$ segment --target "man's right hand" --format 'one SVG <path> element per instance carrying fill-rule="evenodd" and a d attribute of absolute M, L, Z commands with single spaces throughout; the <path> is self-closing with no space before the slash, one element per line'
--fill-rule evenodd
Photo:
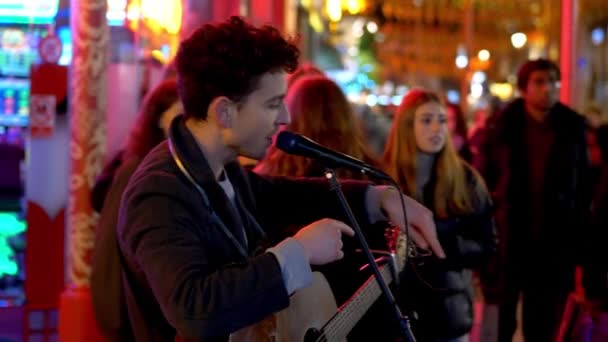
<path fill-rule="evenodd" d="M 343 258 L 344 254 L 342 250 L 343 245 L 342 240 L 342 233 L 346 234 L 350 236 L 354 236 L 354 231 L 343 222 L 326 218 L 315 222 L 301 229 L 293 238 L 301 243 L 308 257 L 310 264 L 315 265 L 323 265 Z"/>

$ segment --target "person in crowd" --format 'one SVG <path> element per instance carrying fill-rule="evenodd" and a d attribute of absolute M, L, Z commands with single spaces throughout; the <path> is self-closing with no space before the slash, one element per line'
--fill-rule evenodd
<path fill-rule="evenodd" d="M 598 184 L 601 173 L 602 161 L 602 150 L 600 144 L 600 138 L 602 122 L 602 116 L 600 108 L 594 105 L 592 105 L 587 108 L 585 114 L 587 126 L 586 138 L 589 151 L 589 157 L 591 165 L 591 174 L 592 184 L 594 185 Z"/>
<path fill-rule="evenodd" d="M 497 96 L 490 97 L 486 106 L 482 109 L 477 110 L 475 113 L 475 121 L 468 131 L 468 141 L 472 159 L 470 160 L 475 160 L 475 155 L 479 153 L 479 146 L 480 140 L 483 135 L 483 130 L 485 129 L 487 121 L 502 110 L 503 103 Z"/>
<path fill-rule="evenodd" d="M 345 218 L 326 180 L 261 176 L 243 169 L 235 159 L 239 155 L 255 159 L 262 159 L 279 126 L 290 122 L 284 103 L 286 88 L 285 73 L 294 71 L 298 65 L 299 49 L 275 28 L 268 26 L 256 27 L 235 16 L 223 23 L 203 25 L 180 44 L 175 61 L 178 78 L 178 89 L 185 113 L 172 122 L 168 140 L 149 152 L 130 179 L 122 199 L 118 222 L 118 239 L 122 258 L 123 286 L 133 333 L 137 341 L 196 340 L 227 340 L 232 333 L 258 322 L 288 306 L 290 294 L 311 284 L 311 265 L 322 265 L 343 258 L 341 235 L 353 235 L 352 229 L 341 221 Z M 422 248 L 430 248 L 439 258 L 444 257 L 429 210 L 393 188 L 371 185 L 367 182 L 343 181 L 341 186 L 360 222 L 373 222 L 388 219 L 405 229 L 400 200 L 405 198 L 413 240 Z M 293 237 L 286 237 L 285 230 L 288 225 L 304 225 Z"/>
<path fill-rule="evenodd" d="M 484 178 L 494 198 L 499 239 L 498 254 L 487 264 L 487 270 L 481 273 L 485 301 L 499 306 L 498 336 L 500 341 L 510 341 L 516 329 L 516 309 L 521 294 L 523 302 L 523 334 L 526 341 L 551 341 L 555 338 L 566 299 L 574 284 L 575 267 L 584 255 L 584 241 L 588 236 L 587 226 L 590 200 L 590 167 L 585 136 L 586 130 L 584 117 L 558 101 L 558 86 L 560 71 L 556 64 L 545 59 L 527 61 L 518 71 L 517 85 L 522 96 L 509 104 L 503 111 L 489 120 L 483 135 L 474 164 Z"/>
<path fill-rule="evenodd" d="M 353 157 L 373 166 L 379 166 L 378 159 L 370 152 L 360 129 L 359 123 L 353 112 L 353 108 L 343 92 L 335 82 L 323 76 L 303 76 L 289 87 L 286 98 L 286 106 L 291 118 L 290 123 L 283 129 L 303 135 L 326 147 Z M 360 247 L 357 240 L 353 238 L 345 238 L 344 259 L 318 268 L 328 280 L 338 306 L 346 302 L 372 273 L 359 271 L 365 261 L 361 254 L 355 253 L 355 249 Z M 269 149 L 265 157 L 254 169 L 259 174 L 276 176 L 319 177 L 324 176 L 325 168 L 323 164 L 313 159 L 287 154 L 273 145 Z M 367 179 L 363 174 L 350 170 L 340 169 L 335 171 L 339 179 Z M 369 243 L 378 249 L 382 249 L 382 227 L 377 227 L 375 231 L 380 234 L 370 237 Z M 349 340 L 353 341 L 356 336 L 361 339 L 366 332 L 364 328 L 359 328 Z"/>
<path fill-rule="evenodd" d="M 91 288 L 94 312 L 100 329 L 109 341 L 122 341 L 131 340 L 129 321 L 126 311 L 126 306 L 123 293 L 120 260 L 117 238 L 117 222 L 121 196 L 130 177 L 146 154 L 166 138 L 169 126 L 172 119 L 181 112 L 181 104 L 178 97 L 176 79 L 169 79 L 162 82 L 148 94 L 143 103 L 137 118 L 131 129 L 127 144 L 121 156 L 120 162 L 111 178 L 112 182 L 104 197 L 98 225 L 96 230 L 92 261 Z"/>
<path fill-rule="evenodd" d="M 379 165 L 377 159 L 372 154 L 367 146 L 352 108 L 346 96 L 335 82 L 323 76 L 308 76 L 295 82 L 288 91 L 286 99 L 286 106 L 290 116 L 290 122 L 284 129 L 303 135 L 322 145 L 360 160 L 371 165 Z M 257 173 L 281 176 L 322 177 L 325 171 L 324 166 L 315 160 L 285 153 L 273 145 L 269 150 L 264 160 L 260 162 L 255 169 Z M 362 175 L 351 170 L 337 170 L 337 175 L 341 178 L 362 179 Z"/>
<path fill-rule="evenodd" d="M 311 76 L 325 77 L 325 73 L 315 65 L 309 62 L 307 62 L 299 65 L 297 69 L 292 73 L 287 76 L 287 85 L 288 89 L 292 87 L 298 80 Z"/>
<path fill-rule="evenodd" d="M 604 161 L 601 168 L 601 173 L 597 187 L 592 201 L 590 225 L 592 229 L 587 246 L 589 247 L 583 266 L 583 282 L 586 299 L 595 317 L 600 313 L 608 314 L 608 253 L 605 244 L 608 239 L 608 162 Z M 603 332 L 608 335 L 608 330 Z"/>
<path fill-rule="evenodd" d="M 446 106 L 435 93 L 422 89 L 412 89 L 404 98 L 396 113 L 384 154 L 385 171 L 398 181 L 404 193 L 414 198 L 432 210 L 435 217 L 438 237 L 446 253 L 444 261 L 434 258 L 413 261 L 405 271 L 401 290 L 405 312 L 416 312 L 418 318 L 412 322 L 417 341 L 465 341 L 473 323 L 473 290 L 471 270 L 481 265 L 481 261 L 494 252 L 496 247 L 496 234 L 493 221 L 491 199 L 484 182 L 480 175 L 457 154 L 448 126 L 449 121 Z"/>
<path fill-rule="evenodd" d="M 125 160 L 125 149 L 133 148 L 138 150 L 130 152 L 137 154 L 139 158 L 143 158 L 147 152 L 159 143 L 166 138 L 169 125 L 173 117 L 178 114 L 181 109 L 177 93 L 175 77 L 168 77 L 154 88 L 147 97 L 142 104 L 138 117 L 131 128 L 126 148 L 121 149 L 105 166 L 100 175 L 98 176 L 91 192 L 90 200 L 93 209 L 100 214 L 108 191 L 114 179 L 116 172 Z"/>
<path fill-rule="evenodd" d="M 304 78 L 311 77 L 325 77 L 325 73 L 313 64 L 309 62 L 298 65 L 296 70 L 292 73 L 287 75 L 287 86 L 288 90 L 299 80 Z M 238 157 L 240 164 L 246 168 L 253 169 L 259 161 L 244 157 L 240 156 Z"/>
<path fill-rule="evenodd" d="M 448 102 L 446 106 L 446 110 L 448 121 L 448 129 L 454 146 L 459 156 L 468 162 L 471 162 L 472 156 L 468 139 L 468 134 L 467 123 L 463 112 L 461 108 L 458 104 L 450 103 Z"/>

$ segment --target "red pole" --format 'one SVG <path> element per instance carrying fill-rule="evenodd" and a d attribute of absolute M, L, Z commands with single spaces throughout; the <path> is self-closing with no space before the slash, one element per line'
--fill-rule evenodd
<path fill-rule="evenodd" d="M 574 87 L 573 80 L 574 82 L 573 72 L 575 60 L 576 39 L 577 5 L 577 0 L 562 0 L 561 27 L 561 43 L 560 60 L 561 78 L 560 101 L 568 105 L 572 105 L 572 90 Z"/>

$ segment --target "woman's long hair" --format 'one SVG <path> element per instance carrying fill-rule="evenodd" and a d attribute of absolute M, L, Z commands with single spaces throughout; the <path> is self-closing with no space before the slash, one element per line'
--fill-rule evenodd
<path fill-rule="evenodd" d="M 432 208 L 437 216 L 444 218 L 452 214 L 466 214 L 473 213 L 478 207 L 485 193 L 480 176 L 460 158 L 454 148 L 450 135 L 446 132 L 445 146 L 436 154 L 434 170 L 434 178 L 435 184 Z M 441 99 L 434 93 L 420 89 L 412 89 L 404 98 L 396 113 L 390 132 L 384 154 L 385 171 L 392 177 L 398 181 L 404 191 L 409 195 L 415 198 L 423 198 L 422 194 L 416 194 L 416 158 L 418 150 L 414 133 L 414 127 L 415 113 L 418 108 L 426 103 L 433 102 L 444 105 Z M 471 173 L 475 178 L 473 182 L 468 178 Z M 474 184 L 475 190 L 471 188 Z"/>
<path fill-rule="evenodd" d="M 369 151 L 365 144 L 358 120 L 353 113 L 351 105 L 338 85 L 328 78 L 320 76 L 307 76 L 296 81 L 287 93 L 286 104 L 291 116 L 291 122 L 285 129 L 305 136 L 329 148 L 369 163 L 377 165 L 378 163 Z M 290 176 L 322 176 L 324 170 L 322 166 L 311 159 L 287 154 L 273 146 L 271 146 L 265 159 L 260 162 L 255 170 L 264 174 Z M 339 177 L 361 179 L 361 174 L 347 170 L 337 170 Z"/>
<path fill-rule="evenodd" d="M 126 149 L 127 155 L 142 158 L 152 149 L 166 138 L 164 133 L 159 124 L 162 115 L 179 101 L 176 79 L 167 79 L 162 82 L 151 91 L 145 98 L 137 118 L 131 129 L 128 140 Z"/>

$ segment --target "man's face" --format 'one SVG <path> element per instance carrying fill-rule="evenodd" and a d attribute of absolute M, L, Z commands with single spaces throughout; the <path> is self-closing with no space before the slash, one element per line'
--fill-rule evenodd
<path fill-rule="evenodd" d="M 528 106 L 540 111 L 549 111 L 558 100 L 558 91 L 556 83 L 557 79 L 553 72 L 548 70 L 536 70 L 531 73 L 527 83 L 526 88 L 522 91 L 522 95 Z"/>
<path fill-rule="evenodd" d="M 258 88 L 254 91 L 244 100 L 240 104 L 238 108 L 235 120 L 232 126 L 232 131 L 227 145 L 236 151 L 239 155 L 259 160 L 263 158 L 267 149 L 272 142 L 273 137 L 281 125 L 287 125 L 289 122 L 289 114 L 284 103 L 284 99 L 286 91 L 286 86 L 285 73 L 281 72 L 268 73 L 262 75 L 258 83 Z"/>

